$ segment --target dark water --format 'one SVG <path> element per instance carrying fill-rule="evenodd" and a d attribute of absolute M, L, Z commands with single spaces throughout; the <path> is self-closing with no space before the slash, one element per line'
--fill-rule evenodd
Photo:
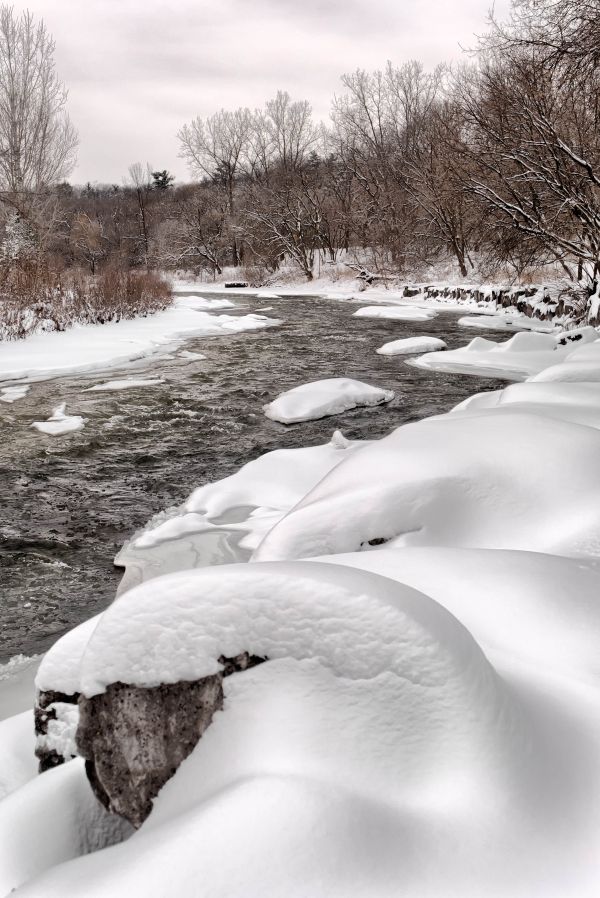
<path fill-rule="evenodd" d="M 193 488 L 233 473 L 241 465 L 270 449 L 325 443 L 337 427 L 349 438 L 378 438 L 403 423 L 444 411 L 474 392 L 501 387 L 498 381 L 426 372 L 405 365 L 400 357 L 377 356 L 375 349 L 388 340 L 425 334 L 443 337 L 451 349 L 471 338 L 456 324 L 457 316 L 446 313 L 426 322 L 398 322 L 351 317 L 356 305 L 298 297 L 275 301 L 269 316 L 283 319 L 280 327 L 230 336 L 189 339 L 184 348 L 206 354 L 205 362 L 155 356 L 132 369 L 81 375 L 33 384 L 27 397 L 10 405 L 0 404 L 0 662 L 17 653 L 33 654 L 44 650 L 64 632 L 111 602 L 120 576 L 111 561 L 123 542 L 155 513 L 184 500 Z M 348 376 L 397 391 L 395 400 L 385 407 L 353 410 L 342 415 L 286 427 L 265 419 L 261 407 L 282 391 L 307 381 L 334 376 Z M 68 413 L 87 417 L 85 430 L 51 438 L 31 429 L 31 421 L 47 419 L 56 405 L 66 400 Z M 166 379 L 163 385 L 109 393 L 84 393 L 92 384 L 133 374 L 141 376 L 160 375 Z M 246 297 L 233 297 L 245 311 L 272 304 Z"/>

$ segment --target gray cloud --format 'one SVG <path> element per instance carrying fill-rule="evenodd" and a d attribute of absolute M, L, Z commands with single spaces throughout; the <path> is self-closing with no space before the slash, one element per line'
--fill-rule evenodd
<path fill-rule="evenodd" d="M 174 171 L 180 179 L 188 174 L 178 156 L 177 129 L 197 114 L 206 115 L 222 107 L 259 106 L 279 88 L 289 90 L 294 97 L 310 99 L 317 117 L 327 117 L 332 94 L 340 89 L 339 75 L 357 67 L 382 67 L 388 58 L 398 63 L 415 57 L 430 65 L 460 56 L 460 44 L 470 45 L 474 32 L 483 31 L 489 0 L 461 0 L 460 4 L 441 0 L 198 0 L 181 0 L 171 4 L 154 0 L 15 0 L 15 8 L 28 8 L 37 16 L 43 16 L 57 43 L 56 59 L 59 72 L 69 89 L 69 111 L 80 133 L 79 163 L 72 179 L 121 182 L 130 162 L 139 160 Z M 502 0 L 495 8 L 502 15 L 509 1 Z"/>

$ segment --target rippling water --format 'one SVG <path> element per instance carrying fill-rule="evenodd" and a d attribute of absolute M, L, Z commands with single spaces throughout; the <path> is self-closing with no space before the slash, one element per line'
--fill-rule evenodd
<path fill-rule="evenodd" d="M 355 305 L 307 297 L 277 300 L 269 316 L 282 318 L 281 327 L 230 336 L 190 339 L 184 348 L 206 354 L 206 361 L 190 361 L 163 354 L 136 365 L 136 374 L 164 376 L 163 385 L 109 393 L 85 393 L 93 384 L 131 374 L 132 369 L 74 376 L 33 384 L 27 397 L 10 405 L 0 403 L 0 662 L 19 652 L 31 654 L 45 650 L 63 632 L 106 606 L 112 600 L 120 575 L 111 562 L 123 542 L 156 512 L 183 501 L 195 486 L 229 475 L 246 462 L 271 449 L 327 442 L 336 427 L 352 438 L 378 438 L 403 423 L 445 411 L 473 392 L 501 387 L 498 381 L 426 372 L 405 365 L 400 357 L 378 356 L 374 349 L 395 338 L 428 334 L 444 338 L 451 349 L 472 337 L 457 326 L 455 314 L 444 313 L 427 322 L 403 322 L 352 318 Z M 384 407 L 354 410 L 331 418 L 285 427 L 263 417 L 262 406 L 283 390 L 313 379 L 345 375 L 396 390 L 396 400 Z M 32 420 L 43 420 L 64 400 L 70 413 L 87 417 L 86 429 L 63 437 L 47 437 L 30 428 Z M 266 302 L 243 296 L 233 297 L 240 309 L 254 311 Z"/>

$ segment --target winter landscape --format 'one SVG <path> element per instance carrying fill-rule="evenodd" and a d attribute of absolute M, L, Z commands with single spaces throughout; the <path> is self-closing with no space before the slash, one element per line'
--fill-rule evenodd
<path fill-rule="evenodd" d="M 0 5 L 0 895 L 40 898 L 595 898 L 600 894 L 600 35 L 600 0 L 510 0 L 491 11 L 482 3 L 336 2 L 183 3 L 174 9 L 124 0 L 116 14 L 101 0 Z"/>

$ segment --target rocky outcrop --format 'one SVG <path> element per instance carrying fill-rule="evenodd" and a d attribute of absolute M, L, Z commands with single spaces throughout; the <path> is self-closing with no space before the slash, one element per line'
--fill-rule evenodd
<path fill-rule="evenodd" d="M 244 653 L 234 658 L 220 658 L 223 669 L 217 674 L 192 682 L 181 682 L 145 688 L 119 683 L 111 684 L 104 693 L 89 698 L 79 697 L 79 724 L 77 732 L 77 749 L 86 760 L 86 771 L 93 790 L 106 809 L 122 816 L 137 828 L 142 824 L 152 809 L 152 800 L 193 749 L 212 721 L 214 713 L 223 707 L 222 678 L 256 665 L 266 659 Z"/>

